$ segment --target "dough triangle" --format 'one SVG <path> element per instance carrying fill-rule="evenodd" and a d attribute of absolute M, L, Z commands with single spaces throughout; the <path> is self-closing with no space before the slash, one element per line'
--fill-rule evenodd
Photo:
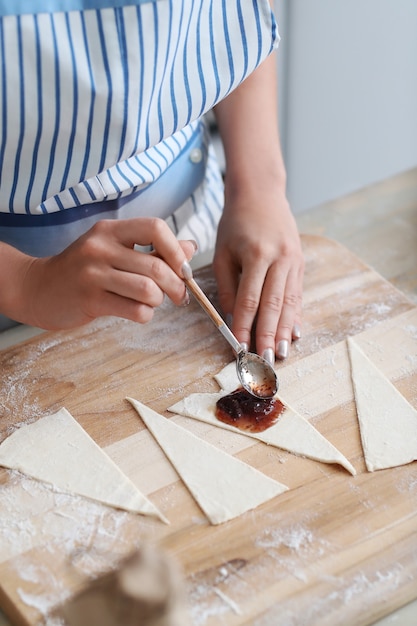
<path fill-rule="evenodd" d="M 164 517 L 152 503 L 148 500 L 85 431 L 64 407 L 56 413 L 42 418 L 31 424 L 19 428 L 0 445 L 0 466 L 17 470 L 31 477 L 51 484 L 61 491 L 79 495 L 127 511 L 156 517 L 168 523 Z"/>
<path fill-rule="evenodd" d="M 287 487 L 272 479 L 249 465 L 222 451 L 139 402 L 131 398 L 126 398 L 139 414 L 173 465 L 198 504 L 213 524 L 218 524 L 230 520 L 286 491 Z"/>
<path fill-rule="evenodd" d="M 254 433 L 241 430 L 233 426 L 221 422 L 215 417 L 216 401 L 228 392 L 224 391 L 216 393 L 193 393 L 167 409 L 171 412 L 203 421 L 217 427 L 224 428 L 261 441 L 265 443 L 311 459 L 331 464 L 339 464 L 349 471 L 353 475 L 357 474 L 355 469 L 343 455 L 305 419 L 286 405 L 287 409 L 274 425 L 262 432 Z"/>
<path fill-rule="evenodd" d="M 362 444 L 366 464 L 368 471 L 373 471 L 407 464 L 417 459 L 417 411 L 401 394 L 396 388 L 368 358 L 352 338 L 347 339 L 351 365 L 351 372 Z"/>

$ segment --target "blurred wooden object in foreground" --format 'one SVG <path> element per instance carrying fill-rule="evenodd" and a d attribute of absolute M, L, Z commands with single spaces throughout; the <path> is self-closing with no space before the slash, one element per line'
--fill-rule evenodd
<path fill-rule="evenodd" d="M 95 623 L 104 626 L 187 626 L 189 622 L 186 609 L 183 577 L 176 562 L 168 555 L 155 547 L 144 545 L 141 549 L 123 560 L 116 569 L 93 580 L 81 591 L 67 602 L 60 611 L 60 615 L 68 626 L 90 626 Z"/>

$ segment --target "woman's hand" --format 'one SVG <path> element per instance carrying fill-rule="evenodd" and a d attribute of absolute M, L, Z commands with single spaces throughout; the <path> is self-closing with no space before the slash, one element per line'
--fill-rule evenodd
<path fill-rule="evenodd" d="M 257 186 L 252 192 L 243 189 L 235 194 L 228 194 L 226 189 L 226 201 L 224 213 L 220 223 L 214 261 L 214 269 L 218 285 L 220 304 L 224 312 L 232 316 L 232 329 L 238 340 L 250 346 L 252 329 L 256 318 L 256 351 L 273 363 L 276 357 L 284 360 L 288 355 L 291 341 L 300 337 L 304 260 L 297 228 L 284 193 L 277 188 Z"/>
<path fill-rule="evenodd" d="M 225 190 L 225 209 L 219 228 L 214 263 L 221 305 L 225 313 L 233 316 L 232 328 L 239 341 L 250 345 L 251 332 L 256 317 L 256 351 L 273 363 L 275 355 L 282 360 L 288 355 L 291 340 L 301 335 L 301 307 L 304 264 L 300 241 L 295 222 L 286 199 L 286 172 L 281 152 L 278 126 L 277 71 L 273 53 L 233 92 L 215 107 L 215 111 L 226 157 Z"/>
<path fill-rule="evenodd" d="M 39 259 L 27 256 L 4 246 L 0 253 L 7 258 L 9 267 L 16 269 L 10 297 L 2 312 L 13 319 L 46 329 L 64 329 L 82 325 L 100 316 L 114 315 L 144 324 L 153 317 L 154 309 L 162 303 L 165 293 L 177 306 L 187 302 L 188 297 L 184 283 L 180 276 L 183 262 L 190 259 L 196 250 L 192 241 L 179 242 L 164 221 L 156 218 L 138 218 L 126 220 L 104 220 L 99 222 L 61 253 L 53 257 Z M 134 249 L 134 244 L 153 246 L 153 253 L 144 253 Z"/>

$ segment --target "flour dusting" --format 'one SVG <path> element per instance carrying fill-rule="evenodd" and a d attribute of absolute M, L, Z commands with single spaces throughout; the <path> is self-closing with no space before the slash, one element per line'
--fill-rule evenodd
<path fill-rule="evenodd" d="M 410 335 L 412 339 L 417 340 L 417 326 L 415 325 L 409 324 L 405 326 L 404 329 Z"/>
<path fill-rule="evenodd" d="M 313 533 L 307 528 L 299 524 L 296 524 L 290 527 L 282 529 L 278 528 L 274 528 L 265 530 L 261 537 L 256 541 L 256 545 L 265 548 L 279 548 L 280 546 L 284 546 L 292 550 L 299 551 L 311 545 L 313 541 Z"/>
<path fill-rule="evenodd" d="M 374 606 L 385 601 L 387 593 L 397 590 L 404 581 L 404 573 L 400 566 L 395 565 L 391 568 L 379 570 L 371 574 L 361 571 L 351 577 L 347 576 L 324 576 L 318 577 L 329 586 L 334 587 L 333 591 L 327 592 L 317 587 L 317 592 L 307 596 L 295 597 L 281 602 L 253 622 L 252 626 L 313 626 L 336 624 L 340 623 L 340 616 L 343 615 L 343 623 L 348 624 L 357 623 L 359 609 L 361 615 Z"/>
<path fill-rule="evenodd" d="M 52 622 L 49 613 L 68 598 L 71 592 L 68 586 L 68 577 L 82 580 L 93 577 L 115 565 L 120 558 L 132 551 L 143 536 L 142 524 L 146 524 L 141 517 L 113 509 L 81 497 L 61 492 L 51 485 L 31 479 L 15 471 L 7 470 L 9 480 L 0 486 L 0 497 L 2 504 L 8 512 L 7 521 L 3 515 L 0 519 L 0 563 L 7 563 L 7 567 L 13 569 L 20 582 L 16 594 L 25 605 L 35 608 L 50 626 Z M 129 539 L 129 532 L 137 530 Z"/>

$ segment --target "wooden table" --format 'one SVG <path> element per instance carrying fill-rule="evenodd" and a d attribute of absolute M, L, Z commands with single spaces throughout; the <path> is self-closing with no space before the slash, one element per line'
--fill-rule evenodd
<path fill-rule="evenodd" d="M 407 295 L 413 303 L 417 305 L 417 167 L 390 177 L 311 209 L 295 216 L 300 232 L 327 236 L 343 244 Z M 417 601 L 403 607 L 391 615 L 381 619 L 376 626 L 414 626 L 417 622 Z"/>
<path fill-rule="evenodd" d="M 59 605 L 87 578 L 110 566 L 145 539 L 153 541 L 176 557 L 184 569 L 194 625 L 228 625 L 337 624 L 369 624 L 417 597 L 417 464 L 369 474 L 364 465 L 347 360 L 345 336 L 355 334 L 411 403 L 417 405 L 417 309 L 409 299 L 339 244 L 320 237 L 304 236 L 306 262 L 304 335 L 280 370 L 282 393 L 308 420 L 348 457 L 359 473 L 355 478 L 339 467 L 321 464 L 257 443 L 238 445 L 233 434 L 178 417 L 179 423 L 290 487 L 290 491 L 233 521 L 217 527 L 211 527 L 125 398 L 132 395 L 168 417 L 167 407 L 191 392 L 217 390 L 213 377 L 232 357 L 226 344 L 193 301 L 187 310 L 165 303 L 151 325 L 141 326 L 109 317 L 72 332 L 47 333 L 0 352 L 1 439 L 14 427 L 65 406 L 90 434 L 170 519 L 170 526 L 96 505 L 81 498 L 58 494 L 45 485 L 0 470 L 2 518 L 8 538 L 0 546 L 1 603 L 16 624 L 37 624 L 41 614 Z M 199 273 L 201 285 L 216 304 L 215 283 L 209 268 Z"/>

